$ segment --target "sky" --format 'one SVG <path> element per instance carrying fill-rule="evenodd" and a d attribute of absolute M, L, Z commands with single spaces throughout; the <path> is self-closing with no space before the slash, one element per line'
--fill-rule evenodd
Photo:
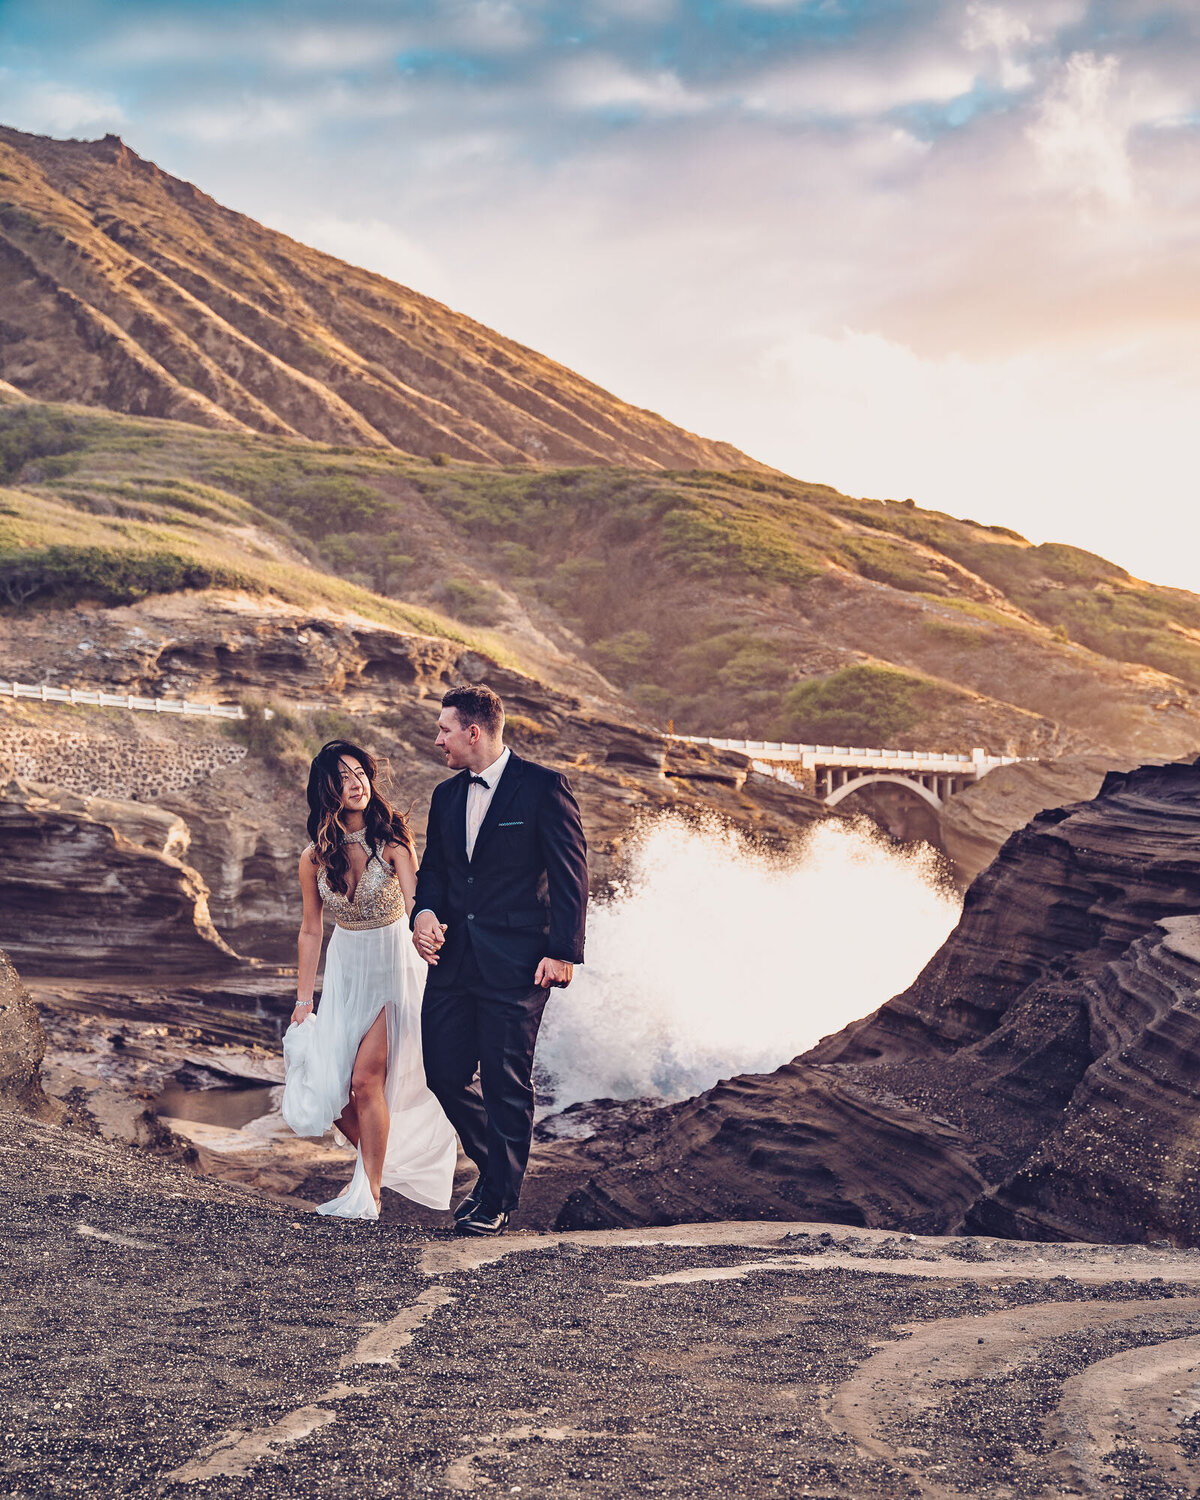
<path fill-rule="evenodd" d="M 575 5 L 549 0 L 237 0 L 0 0 L 0 122 L 37 133 L 88 138 L 115 131 L 142 155 L 260 221 L 424 292 L 563 362 L 624 398 L 793 474 L 856 494 L 896 498 L 1102 552 L 1144 578 L 1200 590 L 1200 4 L 1195 0 L 591 0 Z"/>

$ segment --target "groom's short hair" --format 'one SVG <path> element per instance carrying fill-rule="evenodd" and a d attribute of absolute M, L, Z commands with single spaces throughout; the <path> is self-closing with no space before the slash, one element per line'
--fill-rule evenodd
<path fill-rule="evenodd" d="M 443 696 L 442 703 L 443 708 L 452 708 L 457 714 L 464 728 L 474 724 L 490 737 L 501 730 L 504 722 L 504 708 L 501 698 L 486 684 L 455 686 Z"/>

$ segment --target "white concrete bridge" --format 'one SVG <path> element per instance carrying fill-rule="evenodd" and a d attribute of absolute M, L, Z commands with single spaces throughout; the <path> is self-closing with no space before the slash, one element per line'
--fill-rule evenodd
<path fill-rule="evenodd" d="M 1020 757 L 987 755 L 982 748 L 954 752 L 815 745 L 686 736 L 676 737 L 692 742 L 735 751 L 747 756 L 758 770 L 805 787 L 832 807 L 858 790 L 875 783 L 899 783 L 939 810 L 946 800 L 997 767 L 1018 762 Z"/>

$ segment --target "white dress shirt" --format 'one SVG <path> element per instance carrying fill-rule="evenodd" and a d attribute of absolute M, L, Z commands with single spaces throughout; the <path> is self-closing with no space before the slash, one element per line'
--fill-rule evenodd
<path fill-rule="evenodd" d="M 498 784 L 511 755 L 510 749 L 505 747 L 499 757 L 489 766 L 477 774 L 489 784 L 482 786 L 475 782 L 468 784 L 466 803 L 466 851 L 468 859 L 472 858 L 479 831 L 484 820 Z"/>

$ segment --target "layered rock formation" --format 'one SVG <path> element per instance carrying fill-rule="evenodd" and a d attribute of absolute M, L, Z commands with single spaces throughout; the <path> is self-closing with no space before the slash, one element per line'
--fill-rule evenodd
<path fill-rule="evenodd" d="M 1131 770 L 1138 762 L 1122 756 L 1070 756 L 1055 759 L 1030 760 L 997 769 L 949 800 L 940 813 L 934 842 L 946 853 L 964 887 L 970 884 L 991 862 L 1009 837 L 1043 811 L 1095 797 L 1110 770 Z"/>
<path fill-rule="evenodd" d="M 0 790 L 0 836 L 6 856 L 0 867 L 0 903 L 8 951 L 28 974 L 191 974 L 237 965 L 238 957 L 216 930 L 208 913 L 207 888 L 197 871 L 165 850 L 177 820 L 165 814 L 150 818 L 141 807 L 130 808 L 132 839 L 119 829 L 124 810 L 120 803 L 94 803 L 51 788 L 33 788 L 14 781 Z M 161 849 L 137 840 L 148 833 L 156 843 L 167 825 Z"/>
<path fill-rule="evenodd" d="M 445 760 L 433 744 L 440 695 L 455 682 L 486 680 L 503 693 L 510 716 L 509 739 L 520 752 L 562 769 L 571 779 L 586 817 L 597 889 L 604 889 L 637 818 L 668 811 L 720 817 L 781 846 L 827 811 L 815 798 L 754 771 L 743 755 L 686 743 L 610 717 L 603 704 L 585 702 L 451 640 L 390 629 L 357 618 L 305 613 L 245 599 L 172 596 L 118 609 L 82 608 L 45 617 L 36 636 L 16 620 L 0 618 L 0 647 L 15 676 L 35 679 L 45 661 L 66 658 L 81 635 L 90 644 L 88 662 L 112 687 L 137 694 L 226 702 L 244 697 L 275 705 L 276 719 L 254 725 L 28 704 L 0 706 L 0 774 L 22 764 L 54 766 L 65 780 L 66 803 L 96 823 L 186 862 L 202 883 L 209 919 L 236 952 L 280 962 L 294 961 L 298 917 L 296 865 L 306 840 L 304 787 L 308 758 L 324 739 L 344 734 L 384 757 L 394 801 L 411 812 L 420 837 L 432 787 L 446 775 Z M 20 954 L 27 969 L 53 974 L 69 936 L 59 928 L 30 937 Z M 44 888 L 14 869 L 0 889 L 0 919 L 46 898 Z M 200 960 L 188 936 L 166 964 L 176 974 Z M 124 799 L 86 800 L 125 767 Z M 149 817 L 131 797 L 151 797 L 164 826 L 134 826 Z M 113 938 L 114 957 L 137 937 Z M 54 759 L 66 738 L 72 745 L 70 760 Z M 102 946 L 82 962 L 99 962 Z M 46 955 L 34 952 L 45 936 Z"/>
<path fill-rule="evenodd" d="M 58 141 L 0 127 L 0 302 L 0 377 L 26 394 L 232 430 L 295 435 L 330 442 L 497 463 L 623 464 L 647 468 L 758 467 L 728 444 L 709 442 L 621 401 L 560 365 L 409 289 L 315 251 L 227 209 L 141 158 L 114 135 L 95 141 Z"/>
<path fill-rule="evenodd" d="M 1200 1040 L 1200 769 L 1200 762 L 1109 774 L 1095 800 L 1040 815 L 1008 841 L 997 860 L 969 889 L 960 926 L 908 991 L 773 1075 L 730 1081 L 685 1104 L 652 1113 L 617 1142 L 595 1140 L 575 1149 L 595 1174 L 561 1209 L 561 1224 L 584 1226 L 726 1217 L 799 1217 L 931 1232 L 982 1229 L 1019 1236 L 1200 1241 L 1200 1140 L 1195 1129 L 1195 1082 Z"/>

